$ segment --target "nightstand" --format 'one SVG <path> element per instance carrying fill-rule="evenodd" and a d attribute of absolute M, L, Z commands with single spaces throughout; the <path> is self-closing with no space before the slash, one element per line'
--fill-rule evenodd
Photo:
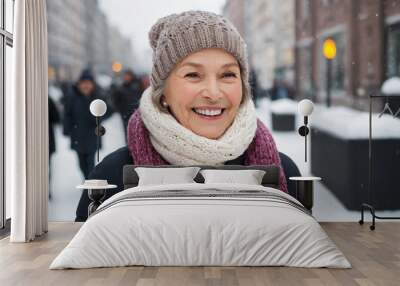
<path fill-rule="evenodd" d="M 310 176 L 308 177 L 290 177 L 289 179 L 296 182 L 296 199 L 300 201 L 304 206 L 306 208 L 311 211 L 313 206 L 314 200 L 313 189 L 314 181 L 320 181 L 321 179 L 320 177 L 316 177 Z"/>
<path fill-rule="evenodd" d="M 111 185 L 107 183 L 107 180 L 85 180 L 85 184 L 77 186 L 78 189 L 87 189 L 88 191 L 88 196 L 91 201 L 91 202 L 88 207 L 88 217 L 97 210 L 98 207 L 100 206 L 104 199 L 106 195 L 106 190 L 108 189 L 112 189 L 118 187 L 115 185 Z"/>

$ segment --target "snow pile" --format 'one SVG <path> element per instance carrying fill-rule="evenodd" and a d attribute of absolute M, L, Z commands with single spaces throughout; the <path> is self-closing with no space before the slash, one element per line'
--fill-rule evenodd
<path fill-rule="evenodd" d="M 392 77 L 384 82 L 381 88 L 381 90 L 382 94 L 387 95 L 399 95 L 400 97 L 400 78 L 398 77 Z"/>
<path fill-rule="evenodd" d="M 362 112 L 345 107 L 335 107 L 327 108 L 318 104 L 310 119 L 310 125 L 333 135 L 346 139 L 369 139 L 369 112 Z M 376 113 L 372 113 L 372 139 L 379 139 L 400 138 L 400 119 L 387 114 L 385 114 L 379 118 Z"/>
<path fill-rule="evenodd" d="M 270 109 L 272 113 L 279 114 L 296 114 L 297 112 L 297 107 L 298 103 L 295 101 L 288 99 L 281 99 L 273 101 L 270 104 Z"/>

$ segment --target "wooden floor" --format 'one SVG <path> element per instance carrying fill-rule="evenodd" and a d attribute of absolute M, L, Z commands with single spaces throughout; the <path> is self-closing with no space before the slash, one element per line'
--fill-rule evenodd
<path fill-rule="evenodd" d="M 49 265 L 55 257 L 66 245 L 80 227 L 79 223 L 51 223 L 49 233 L 43 237 L 28 244 L 10 244 L 7 238 L 0 241 L 0 286 L 35 285 L 71 286 L 80 285 L 138 285 L 142 286 L 165 285 L 169 286 L 190 285 L 252 285 L 258 286 L 265 285 L 347 285 L 380 285 L 385 286 L 400 285 L 400 223 L 392 222 L 378 222 L 376 231 L 370 231 L 367 225 L 360 226 L 356 223 L 325 223 L 321 224 L 352 264 L 353 268 L 348 270 L 332 269 L 314 269 L 279 267 L 131 267 L 76 270 L 48 270 Z"/>

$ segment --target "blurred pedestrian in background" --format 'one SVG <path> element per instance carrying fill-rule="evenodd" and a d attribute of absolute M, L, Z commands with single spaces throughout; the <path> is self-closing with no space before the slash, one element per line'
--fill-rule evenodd
<path fill-rule="evenodd" d="M 251 87 L 252 93 L 252 98 L 256 107 L 257 107 L 258 100 L 261 94 L 261 89 L 258 82 L 257 77 L 257 75 L 254 69 L 250 69 L 249 78 L 249 82 Z"/>
<path fill-rule="evenodd" d="M 150 78 L 148 74 L 146 74 L 141 77 L 142 87 L 143 91 L 147 89 L 150 85 Z"/>
<path fill-rule="evenodd" d="M 51 178 L 51 160 L 52 154 L 54 154 L 56 150 L 56 145 L 54 131 L 54 125 L 60 122 L 60 116 L 57 108 L 56 105 L 51 97 L 49 95 L 48 100 L 48 105 L 49 131 L 49 184 L 50 186 Z M 49 187 L 49 197 L 51 200 L 51 190 Z"/>
<path fill-rule="evenodd" d="M 113 105 L 114 109 L 119 113 L 122 119 L 125 136 L 125 140 L 127 140 L 127 128 L 129 119 L 131 115 L 139 106 L 140 98 L 143 91 L 142 83 L 140 79 L 136 77 L 132 70 L 126 70 L 123 75 L 123 81 L 121 86 L 117 87 L 112 91 L 111 98 Z"/>
<path fill-rule="evenodd" d="M 90 112 L 89 108 L 92 101 L 96 99 L 101 99 L 105 101 L 103 97 L 96 86 L 94 77 L 90 70 L 84 70 L 81 75 L 78 81 L 70 90 L 70 91 L 66 97 L 65 104 L 64 117 L 63 119 L 64 135 L 70 136 L 71 142 L 71 149 L 75 150 L 77 153 L 79 161 L 79 166 L 85 178 L 87 178 L 94 166 L 95 160 L 95 155 L 97 148 L 97 137 L 95 133 L 96 123 L 96 119 Z M 106 114 L 101 118 L 107 118 L 112 114 L 109 107 Z M 101 142 L 99 148 L 101 147 Z"/>
<path fill-rule="evenodd" d="M 283 80 L 275 78 L 273 82 L 273 85 L 269 92 L 270 96 L 270 98 L 272 101 L 280 99 L 293 99 L 294 97 L 294 93 L 293 89 L 288 86 Z"/>

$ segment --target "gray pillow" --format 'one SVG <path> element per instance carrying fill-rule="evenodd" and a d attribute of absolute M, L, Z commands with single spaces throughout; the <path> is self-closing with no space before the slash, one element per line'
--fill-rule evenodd
<path fill-rule="evenodd" d="M 199 172 L 204 177 L 205 183 L 231 183 L 242 184 L 257 185 L 261 185 L 264 176 L 266 172 L 262 170 L 226 170 L 207 169 Z"/>
<path fill-rule="evenodd" d="M 170 168 L 162 168 L 140 167 L 136 167 L 135 170 L 139 177 L 138 185 L 140 186 L 153 185 L 174 184 L 195 183 L 194 179 L 201 168 L 197 167 L 192 167 Z"/>

